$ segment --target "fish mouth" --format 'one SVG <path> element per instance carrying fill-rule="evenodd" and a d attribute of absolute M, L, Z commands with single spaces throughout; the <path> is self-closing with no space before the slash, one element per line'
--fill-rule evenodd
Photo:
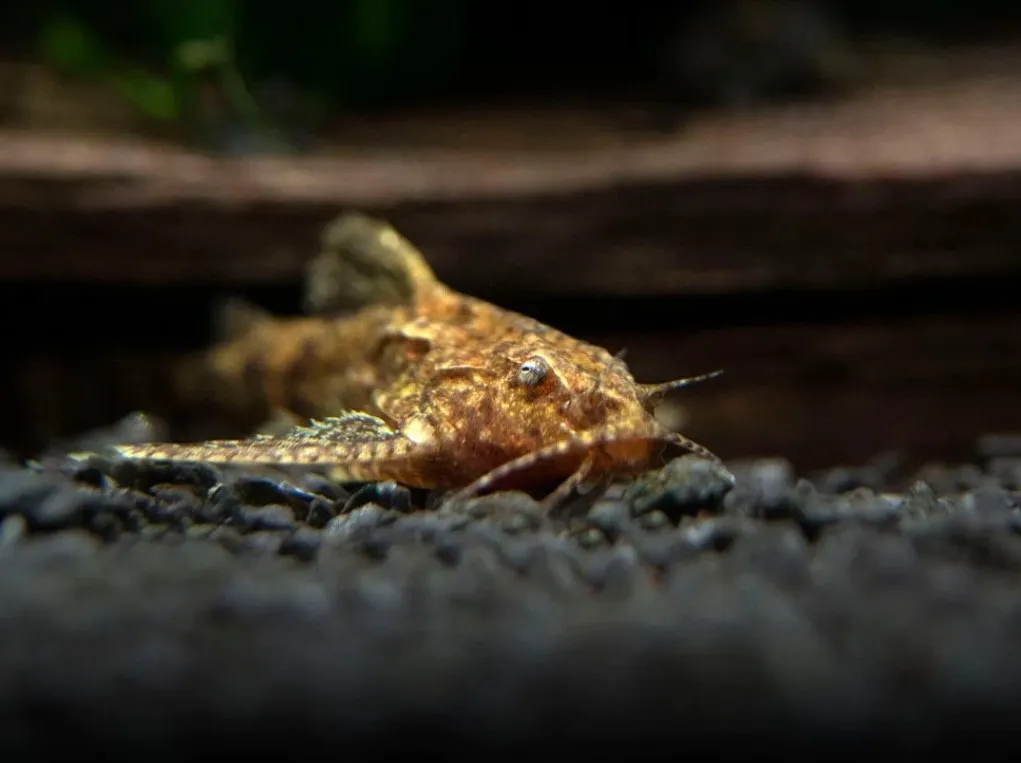
<path fill-rule="evenodd" d="M 491 470 L 455 493 L 461 499 L 498 489 L 506 489 L 548 480 L 572 480 L 581 470 L 602 476 L 631 476 L 654 466 L 671 447 L 703 457 L 722 467 L 722 460 L 704 446 L 678 433 L 672 432 L 654 422 L 640 430 L 629 429 L 625 431 L 609 429 L 586 432 L 551 444 L 513 459 Z"/>

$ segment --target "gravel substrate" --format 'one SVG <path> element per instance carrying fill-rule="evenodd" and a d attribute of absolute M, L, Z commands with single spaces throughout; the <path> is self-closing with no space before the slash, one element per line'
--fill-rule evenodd
<path fill-rule="evenodd" d="M 932 466 L 898 479 L 891 459 L 799 478 L 782 458 L 729 465 L 739 479 L 732 490 L 710 463 L 686 456 L 629 487 L 548 518 L 527 495 L 507 492 L 458 505 L 391 485 L 341 486 L 318 475 L 224 472 L 209 467 L 149 466 L 95 457 L 0 467 L 0 759 L 117 754 L 147 761 L 224 750 L 359 760 L 414 749 L 451 759 L 517 751 L 534 757 L 550 750 L 621 752 L 631 757 L 753 750 L 770 755 L 853 753 L 897 756 L 938 752 L 950 742 L 976 739 L 984 758 L 1013 731 L 1021 703 L 1021 436 L 984 439 L 974 465 Z"/>

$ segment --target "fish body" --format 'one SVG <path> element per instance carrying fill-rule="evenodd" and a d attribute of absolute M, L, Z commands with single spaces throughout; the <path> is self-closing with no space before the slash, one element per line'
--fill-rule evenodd
<path fill-rule="evenodd" d="M 664 449 L 676 445 L 718 462 L 711 452 L 661 425 L 654 416 L 654 406 L 672 391 L 716 373 L 658 384 L 638 384 L 621 357 L 518 313 L 454 291 L 437 279 L 419 251 L 386 223 L 355 213 L 341 216 L 325 230 L 323 252 L 307 268 L 305 317 L 280 319 L 237 305 L 226 324 L 227 339 L 194 360 L 180 380 L 193 396 L 204 396 L 220 406 L 292 417 L 295 424 L 279 432 L 240 439 L 123 445 L 118 452 L 132 458 L 233 463 L 328 466 L 337 479 L 354 481 L 394 480 L 410 487 L 457 490 L 467 495 L 497 488 L 556 487 L 551 495 L 558 499 L 583 484 L 640 472 L 661 463 Z"/>

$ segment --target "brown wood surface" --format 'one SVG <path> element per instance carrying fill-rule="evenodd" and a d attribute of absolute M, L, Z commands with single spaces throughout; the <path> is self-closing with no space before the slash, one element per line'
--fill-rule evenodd
<path fill-rule="evenodd" d="M 739 117 L 701 117 L 671 136 L 632 135 L 614 141 L 578 140 L 576 147 L 516 148 L 369 147 L 356 142 L 316 156 L 221 159 L 146 142 L 7 132 L 0 139 L 0 279 L 142 284 L 211 282 L 235 287 L 295 281 L 316 245 L 319 227 L 340 210 L 356 206 L 389 217 L 426 250 L 440 275 L 465 291 L 489 294 L 681 294 L 800 288 L 864 288 L 916 278 L 1019 274 L 1021 229 L 1015 201 L 1021 193 L 1021 102 L 1014 79 L 989 77 L 937 87 L 878 89 L 835 103 L 792 106 Z"/>

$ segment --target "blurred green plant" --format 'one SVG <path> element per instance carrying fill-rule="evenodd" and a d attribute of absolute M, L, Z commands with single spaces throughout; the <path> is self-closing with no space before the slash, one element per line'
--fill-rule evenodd
<path fill-rule="evenodd" d="M 92 80 L 112 88 L 148 118 L 163 121 L 176 119 L 179 115 L 179 103 L 173 84 L 167 77 L 151 72 L 117 56 L 87 25 L 71 15 L 63 13 L 51 18 L 45 23 L 39 34 L 38 51 L 43 62 L 65 75 Z"/>
<path fill-rule="evenodd" d="M 213 80 L 237 117 L 255 127 L 268 128 L 268 120 L 246 82 L 280 75 L 315 102 L 330 108 L 385 103 L 393 99 L 427 93 L 456 71 L 464 24 L 464 0 L 438 0 L 428 4 L 406 0 L 351 0 L 330 3 L 295 0 L 296 5 L 248 4 L 235 0 L 144 0 L 128 6 L 113 0 L 82 0 L 47 11 L 38 30 L 36 50 L 39 60 L 64 75 L 88 80 L 111 88 L 148 119 L 163 123 L 183 121 L 194 115 L 199 87 Z"/>

